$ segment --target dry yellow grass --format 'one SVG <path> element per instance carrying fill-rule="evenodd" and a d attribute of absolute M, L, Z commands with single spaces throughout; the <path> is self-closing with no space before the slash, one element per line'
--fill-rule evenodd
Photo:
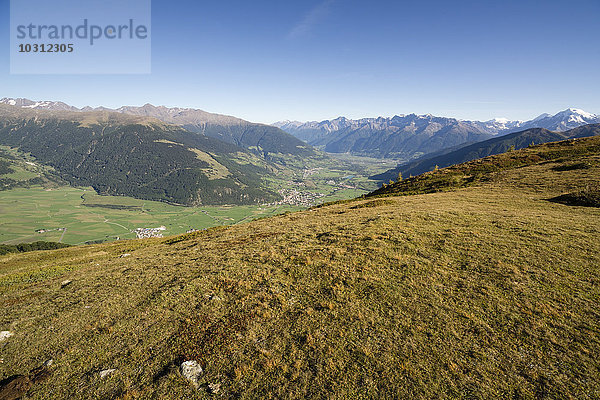
<path fill-rule="evenodd" d="M 33 398 L 307 398 L 600 398 L 600 218 L 600 208 L 561 205 L 547 200 L 599 179 L 598 153 L 589 151 L 576 155 L 563 155 L 516 168 L 494 171 L 488 179 L 457 190 L 422 195 L 363 199 L 182 236 L 5 256 L 0 258 L 0 329 L 15 333 L 1 344 L 0 378 L 31 375 L 49 358 L 54 360 L 46 379 L 34 382 L 26 396 Z M 192 358 L 204 367 L 200 390 L 193 388 L 177 371 L 178 364 Z M 592 165 L 584 170 L 555 168 L 584 160 Z M 116 368 L 108 378 L 99 379 L 100 370 Z M 208 384 L 221 384 L 218 396 L 210 393 Z M 65 278 L 73 282 L 61 288 Z"/>

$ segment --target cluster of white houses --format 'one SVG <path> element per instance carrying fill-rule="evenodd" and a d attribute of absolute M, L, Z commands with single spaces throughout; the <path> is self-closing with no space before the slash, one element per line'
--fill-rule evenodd
<path fill-rule="evenodd" d="M 162 231 L 163 231 L 167 230 L 165 226 L 160 226 L 162 227 L 154 228 L 138 228 L 133 231 L 136 233 L 136 238 L 140 239 L 151 238 L 162 238 L 163 236 Z"/>
<path fill-rule="evenodd" d="M 315 193 L 307 191 L 301 191 L 294 189 L 281 189 L 278 193 L 282 196 L 282 200 L 269 204 L 272 205 L 291 205 L 298 206 L 309 207 L 314 205 L 317 199 L 325 196 L 325 194 L 319 193 Z"/>

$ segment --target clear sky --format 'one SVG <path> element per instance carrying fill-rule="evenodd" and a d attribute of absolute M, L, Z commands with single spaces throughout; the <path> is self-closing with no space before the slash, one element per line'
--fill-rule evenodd
<path fill-rule="evenodd" d="M 485 120 L 495 117 L 529 119 L 545 112 L 553 113 L 573 106 L 600 115 L 600 61 L 599 0 L 485 0 L 355 1 L 334 0 L 280 1 L 203 1 L 153 0 L 152 5 L 152 73 L 147 75 L 9 75 L 9 0 L 0 0 L 0 40 L 4 49 L 0 54 L 0 97 L 25 97 L 37 100 L 61 100 L 77 106 L 163 105 L 200 108 L 208 111 L 233 115 L 252 121 L 269 123 L 279 120 L 321 120 L 343 116 L 354 118 L 416 113 Z"/>

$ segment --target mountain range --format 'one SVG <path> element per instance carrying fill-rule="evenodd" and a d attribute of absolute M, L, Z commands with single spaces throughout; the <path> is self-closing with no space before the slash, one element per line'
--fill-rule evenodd
<path fill-rule="evenodd" d="M 193 108 L 171 108 L 147 104 L 141 107 L 124 106 L 113 110 L 103 107 L 76 108 L 63 102 L 5 98 L 0 100 L 0 145 L 10 146 L 33 156 L 43 164 L 53 168 L 59 178 L 75 186 L 92 186 L 100 194 L 124 195 L 179 204 L 250 204 L 272 200 L 278 196 L 265 186 L 265 179 L 273 178 L 284 167 L 296 168 L 307 160 L 325 157 L 311 146 L 319 146 L 330 153 L 346 153 L 406 160 L 397 167 L 371 178 L 381 181 L 397 178 L 399 171 L 404 176 L 421 174 L 437 166 L 442 167 L 506 151 L 512 147 L 518 149 L 532 144 L 598 134 L 598 125 L 572 130 L 585 124 L 600 123 L 600 117 L 572 107 L 554 115 L 544 114 L 530 121 L 512 121 L 500 119 L 482 122 L 415 114 L 354 120 L 341 117 L 331 121 L 302 123 L 294 122 L 278 123 L 280 127 L 254 123 L 230 116 L 210 113 Z"/>
<path fill-rule="evenodd" d="M 343 117 L 319 122 L 284 121 L 269 125 L 249 122 L 232 116 L 210 113 L 199 109 L 145 105 L 140 107 L 124 106 L 114 109 L 103 107 L 88 107 L 78 108 L 59 101 L 34 101 L 23 98 L 2 98 L 0 103 L 25 108 L 80 112 L 112 111 L 126 114 L 154 118 L 170 124 L 178 125 L 189 131 L 217 139 L 246 149 L 267 160 L 287 164 L 286 154 L 301 159 L 318 155 L 312 145 L 330 153 L 349 153 L 354 155 L 396 159 L 406 162 L 431 154 L 507 134 L 532 128 L 541 128 L 561 132 L 588 124 L 600 123 L 600 116 L 575 108 L 570 108 L 555 114 L 543 114 L 529 121 L 513 120 L 498 118 L 487 121 L 465 121 L 454 118 L 412 114 L 354 120 Z"/>
<path fill-rule="evenodd" d="M 430 115 L 399 115 L 389 118 L 368 118 L 353 120 L 342 117 L 319 122 L 308 122 L 286 121 L 275 123 L 274 125 L 308 143 L 332 153 L 348 153 L 365 156 L 395 158 L 409 160 L 430 153 L 472 142 L 482 141 L 493 137 L 531 128 L 543 128 L 554 131 L 564 131 L 588 124 L 600 123 L 600 116 L 573 107 L 555 114 L 543 114 L 529 121 L 514 121 L 499 118 L 483 122 L 479 121 L 464 121 L 453 118 L 438 117 Z"/>
<path fill-rule="evenodd" d="M 23 98 L 1 98 L 0 103 L 29 109 L 57 111 L 88 112 L 104 112 L 109 111 L 144 117 L 152 117 L 164 122 L 180 126 L 189 131 L 217 139 L 249 150 L 268 159 L 283 160 L 282 154 L 291 155 L 302 157 L 312 156 L 316 154 L 313 148 L 295 137 L 273 126 L 249 122 L 235 117 L 211 113 L 202 110 L 189 108 L 170 108 L 163 106 L 155 106 L 148 104 L 140 107 L 126 106 L 115 109 L 103 107 L 89 107 L 78 108 L 59 101 L 34 101 Z"/>
<path fill-rule="evenodd" d="M 434 153 L 411 162 L 403 164 L 382 174 L 372 176 L 372 178 L 381 181 L 396 180 L 400 172 L 404 178 L 418 175 L 436 168 L 442 168 L 489 156 L 503 153 L 512 150 L 524 149 L 532 144 L 538 144 L 600 135 L 600 124 L 591 124 L 561 132 L 540 128 L 532 128 L 522 131 L 496 137 L 480 142 Z"/>

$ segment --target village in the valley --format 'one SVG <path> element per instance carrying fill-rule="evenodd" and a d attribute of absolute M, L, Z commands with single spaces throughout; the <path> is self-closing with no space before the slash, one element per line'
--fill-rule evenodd
<path fill-rule="evenodd" d="M 166 226 L 161 226 L 157 228 L 138 228 L 134 230 L 137 239 L 156 238 L 160 238 L 164 237 L 162 232 L 166 230 Z"/>
<path fill-rule="evenodd" d="M 303 170 L 303 181 L 290 181 L 286 183 L 291 186 L 296 186 L 292 188 L 281 189 L 277 192 L 282 196 L 281 200 L 266 205 L 289 205 L 303 207 L 311 207 L 317 205 L 317 200 L 324 197 L 334 194 L 338 191 L 346 189 L 355 189 L 355 186 L 343 182 L 353 178 L 353 176 L 342 177 L 340 182 L 336 182 L 333 178 L 325 182 L 327 185 L 332 187 L 330 193 L 320 193 L 313 191 L 305 190 L 306 186 L 305 180 L 310 176 L 318 174 L 323 168 L 312 168 Z"/>

